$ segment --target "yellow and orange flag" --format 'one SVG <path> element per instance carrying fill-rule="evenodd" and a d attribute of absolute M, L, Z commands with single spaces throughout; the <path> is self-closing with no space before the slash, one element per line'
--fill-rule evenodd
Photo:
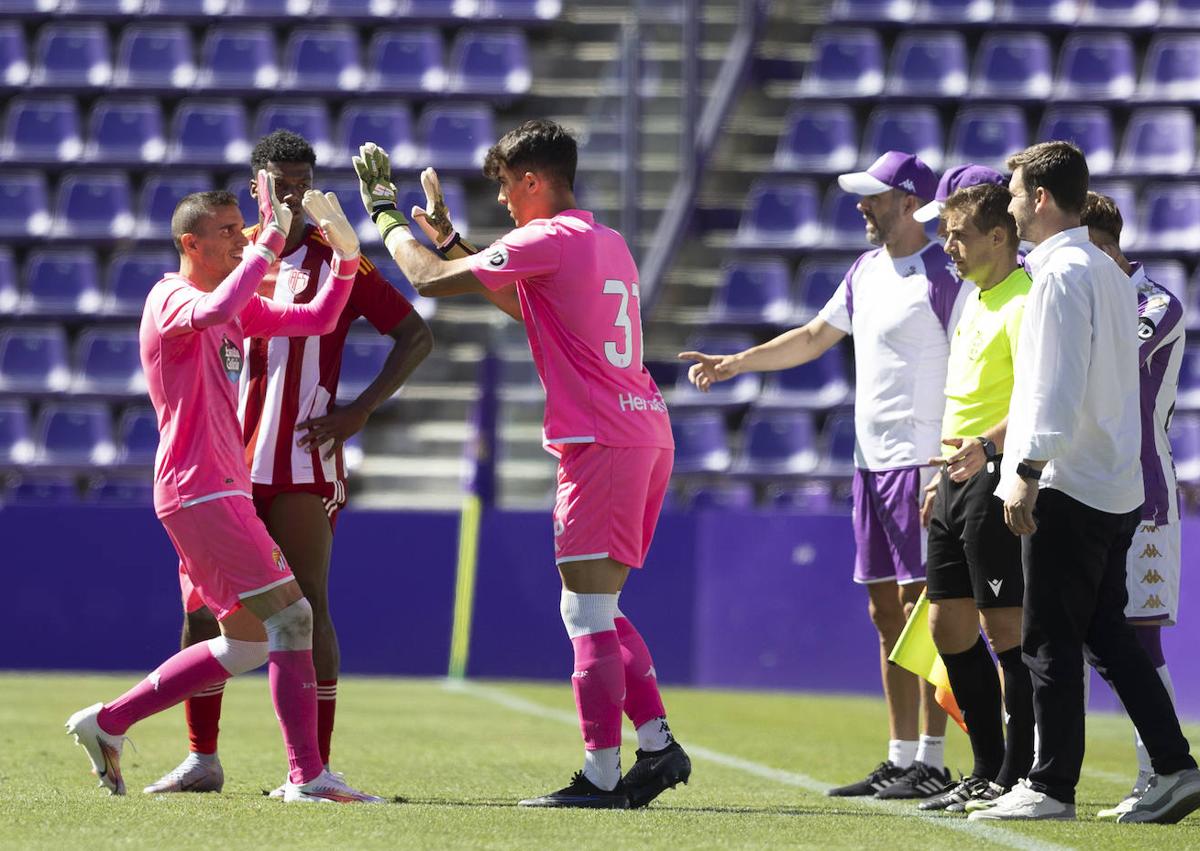
<path fill-rule="evenodd" d="M 928 601 L 923 591 L 889 658 L 889 662 L 910 671 L 931 683 L 935 688 L 935 700 L 966 733 L 967 728 L 951 688 L 947 671 L 934 643 L 928 621 Z"/>

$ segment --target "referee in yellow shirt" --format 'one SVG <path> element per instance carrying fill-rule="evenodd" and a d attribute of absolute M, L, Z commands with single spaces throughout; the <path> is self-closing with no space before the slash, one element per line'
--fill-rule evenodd
<path fill-rule="evenodd" d="M 1034 720 L 1030 678 L 1020 653 L 1023 583 L 1020 541 L 1005 525 L 1002 500 L 996 497 L 1022 314 L 1032 281 L 1018 261 L 1017 225 L 1007 209 L 1011 197 L 1007 188 L 987 183 L 958 190 L 946 200 L 941 216 L 946 250 L 961 277 L 979 287 L 970 297 L 951 341 L 942 432 L 946 457 L 929 461 L 945 465 L 926 493 L 921 520 L 928 525 L 927 594 L 930 604 L 930 627 L 969 732 L 975 763 L 970 775 L 919 806 L 925 810 L 967 811 L 985 807 L 1025 775 L 1032 764 Z M 1000 681 L 987 643 L 1002 663 L 1006 687 L 1002 706 Z M 1010 715 L 1006 747 L 1002 708 Z M 981 620 L 988 643 L 980 635 Z"/>

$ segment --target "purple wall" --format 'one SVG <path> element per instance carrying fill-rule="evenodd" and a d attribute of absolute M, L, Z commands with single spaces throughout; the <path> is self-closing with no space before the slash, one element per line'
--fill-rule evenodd
<path fill-rule="evenodd" d="M 646 568 L 632 575 L 620 605 L 648 639 L 662 681 L 703 685 L 878 693 L 877 644 L 866 610 L 866 591 L 850 581 L 854 550 L 847 517 L 710 511 L 664 515 Z M 180 620 L 175 555 L 158 521 L 149 509 L 87 506 L 51 508 L 0 508 L 0 532 L 6 544 L 7 635 L 32 639 L 0 643 L 0 669 L 149 669 L 177 647 Z M 335 545 L 331 595 L 347 673 L 441 675 L 447 666 L 458 518 L 456 514 L 348 512 L 341 517 Z M 548 515 L 491 511 L 483 520 L 470 674 L 487 677 L 560 677 L 569 670 L 572 655 L 558 616 L 558 587 Z M 1190 652 L 1200 641 L 1200 590 L 1186 578 L 1183 589 L 1183 625 L 1166 631 L 1164 643 L 1181 704 L 1190 717 L 1200 717 L 1200 654 Z M 1185 553 L 1200 547 L 1200 520 L 1188 520 L 1184 526 Z M 1093 690 L 1094 705 L 1114 706 L 1106 688 Z"/>

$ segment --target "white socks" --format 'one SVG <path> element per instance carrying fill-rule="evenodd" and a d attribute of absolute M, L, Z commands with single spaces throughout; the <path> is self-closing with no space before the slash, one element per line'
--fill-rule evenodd
<path fill-rule="evenodd" d="M 667 723 L 666 716 L 650 720 L 637 728 L 638 748 L 646 752 L 655 752 L 663 750 L 673 742 L 674 738 Z"/>
<path fill-rule="evenodd" d="M 584 776 L 600 789 L 607 791 L 613 790 L 621 778 L 620 747 L 591 750 L 585 750 L 585 757 L 583 769 Z"/>
<path fill-rule="evenodd" d="M 940 771 L 944 768 L 944 758 L 945 736 L 939 737 L 920 735 L 915 760 L 921 762 L 931 768 Z"/>
<path fill-rule="evenodd" d="M 898 767 L 903 768 L 909 768 L 916 758 L 919 742 L 902 740 L 889 740 L 888 753 L 888 760 Z"/>

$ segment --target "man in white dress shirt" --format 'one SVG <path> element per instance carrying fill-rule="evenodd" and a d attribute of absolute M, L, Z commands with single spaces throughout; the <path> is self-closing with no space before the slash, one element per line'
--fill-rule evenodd
<path fill-rule="evenodd" d="M 1083 654 L 1114 688 L 1143 736 L 1156 773 L 1144 795 L 1119 822 L 1176 822 L 1200 806 L 1200 777 L 1166 689 L 1124 616 L 1126 555 L 1138 523 L 1144 495 L 1139 454 L 1141 441 L 1137 336 L 1130 332 L 1137 307 L 1135 293 L 1122 269 L 1089 241 L 1088 229 L 1079 225 L 1089 183 L 1085 156 L 1072 144 L 1057 141 L 1037 144 L 1009 158 L 1011 206 L 1020 237 L 1037 245 L 1025 260 L 1033 279 L 1020 334 L 1005 453 L 997 495 L 1004 499 L 1006 523 L 1023 539 L 1025 584 L 1022 649 L 1032 680 L 1039 745 L 1033 770 L 990 809 L 972 813 L 970 819 L 1075 819 L 1075 790 L 1084 753 Z"/>

